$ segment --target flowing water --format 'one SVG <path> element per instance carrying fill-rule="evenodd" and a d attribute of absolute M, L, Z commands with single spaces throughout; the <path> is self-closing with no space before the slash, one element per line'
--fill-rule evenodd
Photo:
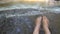
<path fill-rule="evenodd" d="M 24 5 L 20 4 L 22 5 L 16 4 L 18 5 L 13 5 L 5 7 L 1 7 L 0 10 L 0 28 L 1 26 L 0 30 L 0 34 L 32 34 L 33 31 L 35 26 L 35 19 L 39 16 L 47 16 L 47 18 L 48 18 L 50 22 L 49 23 L 49 27 L 52 34 L 60 34 L 60 8 L 58 7 L 50 7 L 52 8 L 46 7 L 42 7 L 39 5 L 35 5 L 31 6 L 29 5 L 25 6 L 27 5 Z M 11 10 L 12 9 L 14 10 Z M 42 32 L 42 29 L 41 30 Z"/>

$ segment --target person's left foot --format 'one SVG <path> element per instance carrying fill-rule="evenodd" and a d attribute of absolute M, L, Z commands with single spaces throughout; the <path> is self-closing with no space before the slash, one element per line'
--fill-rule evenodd
<path fill-rule="evenodd" d="M 35 22 L 36 25 L 41 24 L 41 21 L 42 17 L 38 17 L 36 20 L 36 24 Z"/>
<path fill-rule="evenodd" d="M 35 26 L 33 34 L 39 34 L 41 22 L 42 17 L 38 17 L 36 20 L 35 24 L 37 25 Z"/>

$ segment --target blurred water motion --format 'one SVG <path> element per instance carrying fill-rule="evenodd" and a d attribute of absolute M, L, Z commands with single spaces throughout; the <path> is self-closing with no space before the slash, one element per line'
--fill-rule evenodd
<path fill-rule="evenodd" d="M 60 7 L 56 6 L 51 6 L 53 7 L 49 6 L 49 7 L 44 5 L 43 8 L 41 4 L 40 6 L 38 3 L 30 5 L 28 4 L 22 4 L 16 3 L 18 4 L 7 5 L 9 6 L 2 6 L 4 7 L 0 6 L 0 34 L 32 34 L 33 31 L 35 26 L 35 19 L 39 16 L 43 16 L 44 15 L 48 17 L 46 18 L 48 18 L 50 22 L 49 27 L 51 29 L 51 33 L 54 34 L 60 34 Z M 41 30 L 42 32 L 42 29 Z"/>
<path fill-rule="evenodd" d="M 59 25 L 60 27 L 59 23 L 60 25 L 60 13 L 57 13 L 53 11 L 50 12 L 49 10 L 41 10 L 29 8 L 30 9 L 20 9 L 8 10 L 0 11 L 0 25 L 1 23 L 0 28 L 1 26 L 0 30 L 1 28 L 0 32 L 2 32 L 0 34 L 4 33 L 2 34 L 6 33 L 7 34 L 30 34 L 28 33 L 32 34 L 33 30 L 35 26 L 34 23 L 35 25 L 35 19 L 39 16 L 44 16 L 42 15 L 48 16 L 46 17 L 50 20 L 50 24 L 49 24 L 52 34 L 58 34 L 56 33 L 60 34 L 60 30 Z M 27 13 L 28 15 L 29 13 L 30 11 L 32 14 L 30 16 L 26 15 L 27 16 L 17 16 L 19 13 L 19 15 Z M 34 16 L 33 13 L 35 12 L 37 12 L 37 16 L 36 13 Z M 8 15 L 14 15 L 16 16 L 12 16 L 12 17 Z M 41 14 L 38 14 L 39 13 Z M 8 18 L 8 16 L 9 16 L 9 17 Z M 4 25 L 5 25 L 5 26 L 4 27 Z M 8 25 L 8 26 L 7 27 L 7 25 Z"/>

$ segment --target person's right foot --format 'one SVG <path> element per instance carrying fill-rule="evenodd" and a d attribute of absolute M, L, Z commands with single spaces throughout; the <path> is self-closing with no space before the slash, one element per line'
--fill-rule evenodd
<path fill-rule="evenodd" d="M 49 21 L 46 16 L 43 16 L 43 28 L 48 27 Z"/>
<path fill-rule="evenodd" d="M 45 32 L 45 34 L 51 34 L 51 31 L 50 33 L 48 26 L 49 28 L 49 21 L 46 16 L 43 16 L 43 28 Z"/>

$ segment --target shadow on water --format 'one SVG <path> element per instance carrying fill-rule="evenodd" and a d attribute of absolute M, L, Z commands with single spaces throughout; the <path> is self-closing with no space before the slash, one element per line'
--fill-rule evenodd
<path fill-rule="evenodd" d="M 33 31 L 35 26 L 35 20 L 38 16 L 42 16 L 43 15 L 47 16 L 47 17 L 50 21 L 49 28 L 51 29 L 51 33 L 54 34 L 60 34 L 60 13 L 56 13 L 52 12 L 49 11 L 49 12 L 46 10 L 41 10 L 40 12 L 41 14 L 36 15 L 24 16 L 17 16 L 17 14 L 21 15 L 22 14 L 29 13 L 27 12 L 35 11 L 39 12 L 39 10 L 36 10 L 32 9 L 34 10 L 30 9 L 32 10 L 28 9 L 16 9 L 14 10 L 10 10 L 0 11 L 0 34 L 32 34 Z M 12 17 L 8 17 L 8 18 L 6 17 L 10 15 L 16 15 Z"/>

